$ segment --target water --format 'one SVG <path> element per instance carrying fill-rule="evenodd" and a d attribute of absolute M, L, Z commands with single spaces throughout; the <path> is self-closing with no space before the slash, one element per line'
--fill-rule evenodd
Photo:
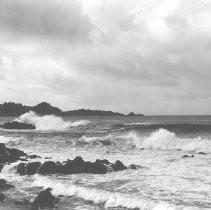
<path fill-rule="evenodd" d="M 0 142 L 4 142 L 9 147 L 14 147 L 22 150 L 30 154 L 36 154 L 41 156 L 43 162 L 45 157 L 51 157 L 55 160 L 63 161 L 67 159 L 73 159 L 79 155 L 84 159 L 94 161 L 99 158 L 103 159 L 105 158 L 112 162 L 120 159 L 125 165 L 136 164 L 143 166 L 143 169 L 133 170 L 128 170 L 100 175 L 87 174 L 42 176 L 38 175 L 29 177 L 25 176 L 18 176 L 15 172 L 15 167 L 18 163 L 5 166 L 0 176 L 16 186 L 16 189 L 7 192 L 8 199 L 11 201 L 24 198 L 33 199 L 43 187 L 53 187 L 53 194 L 61 196 L 62 201 L 57 209 L 70 209 L 93 210 L 114 209 L 178 210 L 186 210 L 211 209 L 211 116 L 172 116 L 142 117 L 86 117 L 81 118 L 73 117 L 63 119 L 55 116 L 48 116 L 40 117 L 31 111 L 17 119 L 22 122 L 33 123 L 37 128 L 37 130 L 31 131 L 14 131 L 0 130 Z M 195 154 L 194 158 L 181 159 L 184 154 Z M 1 123 L 15 118 L 0 118 Z M 196 153 L 205 151 L 208 155 L 201 155 Z"/>

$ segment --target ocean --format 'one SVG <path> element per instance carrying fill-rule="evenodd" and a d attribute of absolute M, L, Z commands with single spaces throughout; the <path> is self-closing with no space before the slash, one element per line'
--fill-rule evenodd
<path fill-rule="evenodd" d="M 51 115 L 41 117 L 30 111 L 18 118 L 19 121 L 34 124 L 37 129 L 32 131 L 20 130 L 0 130 L 0 142 L 5 143 L 7 147 L 12 147 L 20 149 L 29 154 L 35 154 L 42 157 L 39 161 L 46 161 L 46 157 L 56 161 L 63 161 L 80 156 L 85 160 L 107 159 L 112 162 L 119 160 L 126 165 L 137 164 L 143 167 L 135 170 L 129 169 L 118 172 L 113 172 L 102 175 L 90 174 L 57 175 L 47 176 L 38 175 L 30 176 L 18 176 L 15 167 L 19 162 L 5 166 L 0 174 L 0 178 L 5 179 L 16 188 L 5 192 L 8 202 L 25 198 L 33 200 L 41 189 L 49 187 L 53 189 L 52 194 L 61 198 L 61 203 L 54 209 L 97 210 L 109 209 L 114 210 L 126 209 L 155 210 L 188 210 L 211 209 L 211 116 L 168 116 L 104 117 L 74 117 L 62 118 Z M 0 123 L 7 122 L 15 118 L 0 118 Z M 181 158 L 186 154 L 195 156 L 188 158 Z M 197 154 L 202 151 L 206 154 Z"/>

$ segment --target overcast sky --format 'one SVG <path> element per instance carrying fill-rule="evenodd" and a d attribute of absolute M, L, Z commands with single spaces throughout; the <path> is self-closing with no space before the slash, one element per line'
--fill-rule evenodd
<path fill-rule="evenodd" d="M 0 102 L 9 101 L 20 102 L 29 105 L 34 105 L 42 101 L 46 101 L 65 110 L 79 108 L 103 109 L 117 111 L 126 113 L 132 111 L 147 114 L 211 114 L 211 0 L 205 0 L 0 0 Z"/>

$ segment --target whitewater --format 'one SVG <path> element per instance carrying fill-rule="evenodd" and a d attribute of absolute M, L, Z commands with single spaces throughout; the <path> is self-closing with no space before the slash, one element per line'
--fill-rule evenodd
<path fill-rule="evenodd" d="M 18 162 L 5 166 L 0 174 L 1 178 L 16 186 L 14 190 L 5 192 L 9 202 L 24 198 L 33 200 L 41 189 L 49 187 L 53 189 L 52 193 L 61 198 L 61 202 L 57 209 L 98 210 L 103 210 L 107 209 L 114 210 L 120 209 L 127 210 L 133 209 L 148 210 L 206 210 L 211 209 L 211 116 L 166 116 L 136 117 L 67 117 L 63 118 L 53 115 L 39 116 L 33 112 L 29 112 L 17 118 L 0 118 L 0 123 L 13 120 L 32 124 L 37 128 L 33 130 L 0 130 L 0 143 L 4 143 L 8 146 L 20 149 L 29 154 L 35 154 L 40 156 L 39 161 L 43 162 L 48 158 L 55 161 L 63 161 L 80 156 L 85 160 L 94 161 L 98 159 L 107 159 L 112 162 L 120 160 L 126 165 L 135 164 L 143 166 L 136 170 L 128 169 L 124 171 L 107 173 L 103 175 L 93 174 L 54 175 L 50 176 L 35 175 L 31 176 L 20 176 L 15 173 Z"/>

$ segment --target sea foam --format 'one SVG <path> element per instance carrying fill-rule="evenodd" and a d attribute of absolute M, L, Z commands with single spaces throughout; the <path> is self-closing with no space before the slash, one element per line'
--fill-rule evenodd
<path fill-rule="evenodd" d="M 9 137 L 5 137 L 7 136 L 0 135 L 0 143 L 2 143 L 7 144 L 12 142 L 16 142 L 20 140 L 19 138 Z"/>
<path fill-rule="evenodd" d="M 126 134 L 129 136 L 133 136 L 132 140 L 136 147 L 141 148 L 153 149 L 158 150 L 174 150 L 195 151 L 201 151 L 209 153 L 211 153 L 211 141 L 207 139 L 202 139 L 201 137 L 193 138 L 178 138 L 175 133 L 169 131 L 165 129 L 159 129 L 151 134 L 149 137 L 144 137 L 138 134 L 133 132 L 132 134 Z"/>
<path fill-rule="evenodd" d="M 143 148 L 153 150 L 175 150 L 173 151 L 179 150 L 201 152 L 211 153 L 211 140 L 207 139 L 202 139 L 201 137 L 193 138 L 181 138 L 177 137 L 175 133 L 169 131 L 161 128 L 156 131 L 152 132 L 149 136 L 144 136 L 140 133 L 132 130 L 132 131 L 121 133 L 111 133 L 107 135 L 98 137 L 94 136 L 95 137 L 82 136 L 80 140 L 89 143 L 93 145 L 93 142 L 98 142 L 105 146 L 108 145 L 124 146 L 126 147 L 130 146 L 137 148 Z M 110 144 L 104 144 L 108 142 L 109 140 Z"/>
<path fill-rule="evenodd" d="M 35 180 L 32 184 L 32 187 L 43 187 L 45 188 L 50 187 L 54 190 L 51 192 L 55 195 L 74 196 L 81 198 L 85 200 L 93 201 L 96 204 L 103 204 L 105 208 L 114 207 L 124 207 L 132 209 L 136 208 L 141 209 L 152 209 L 155 204 L 155 203 L 151 201 L 147 201 L 139 197 L 128 194 L 124 194 L 117 192 L 111 192 L 94 188 L 77 186 L 72 184 L 64 184 L 61 182 L 57 180 L 53 180 L 48 178 L 37 175 L 35 175 Z"/>
<path fill-rule="evenodd" d="M 36 128 L 36 130 L 42 130 L 40 131 L 51 130 L 65 130 L 71 127 L 83 126 L 91 123 L 90 121 L 86 120 L 80 120 L 75 122 L 65 121 L 60 117 L 52 115 L 48 115 L 40 116 L 35 113 L 36 112 L 30 111 L 20 116 L 20 117 L 14 120 L 20 122 L 24 123 L 33 124 Z"/>

